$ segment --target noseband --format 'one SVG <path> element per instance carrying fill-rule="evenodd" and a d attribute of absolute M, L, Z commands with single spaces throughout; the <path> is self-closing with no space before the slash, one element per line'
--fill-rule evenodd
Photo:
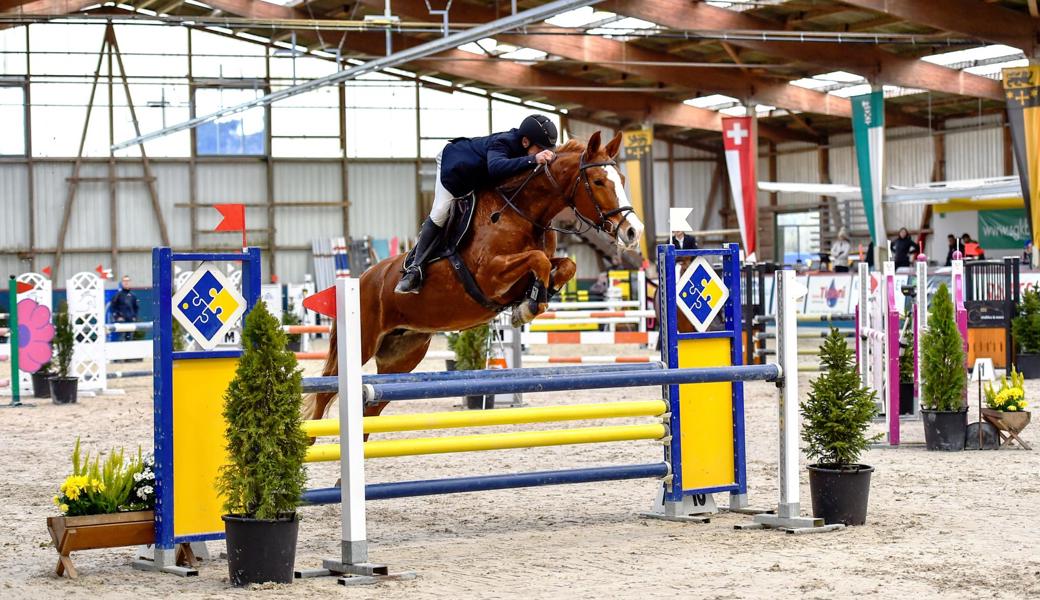
<path fill-rule="evenodd" d="M 617 215 L 634 212 L 634 208 L 630 206 L 619 207 L 605 213 L 595 199 L 587 173 L 587 168 L 616 166 L 615 161 L 585 162 L 585 151 L 582 151 L 579 162 L 578 174 L 565 197 L 566 204 L 584 225 L 584 229 L 566 229 L 548 225 L 541 225 L 513 203 L 516 198 L 526 186 L 539 172 L 543 172 L 557 191 L 562 192 L 564 188 L 557 181 L 551 172 L 551 166 L 556 157 L 547 164 L 538 165 L 512 194 L 508 196 L 500 187 L 498 190 L 506 204 L 515 212 L 541 230 L 567 234 L 581 235 L 592 230 L 609 234 L 616 239 L 620 234 L 620 228 L 608 219 Z M 586 192 L 598 215 L 598 221 L 594 221 L 583 215 L 576 205 L 575 198 L 579 184 L 584 186 Z"/>

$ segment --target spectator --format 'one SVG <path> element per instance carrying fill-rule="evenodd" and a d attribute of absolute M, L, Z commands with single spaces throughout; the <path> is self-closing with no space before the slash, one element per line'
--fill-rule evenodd
<path fill-rule="evenodd" d="M 831 244 L 830 257 L 835 272 L 849 272 L 849 253 L 851 249 L 851 245 L 847 235 L 846 229 L 842 226 L 837 235 L 837 239 Z"/>
<path fill-rule="evenodd" d="M 978 242 L 972 239 L 968 233 L 964 233 L 961 237 L 962 246 L 965 259 L 984 260 L 985 258 L 985 254 Z"/>
<path fill-rule="evenodd" d="M 908 230 L 904 227 L 899 230 L 897 238 L 891 242 L 891 251 L 896 270 L 904 267 L 909 268 L 911 264 L 911 255 L 915 254 L 920 251 L 918 245 L 910 238 Z"/>
<path fill-rule="evenodd" d="M 953 255 L 958 249 L 958 242 L 957 238 L 952 234 L 948 234 L 948 251 L 945 263 L 945 266 L 952 266 Z"/>
<path fill-rule="evenodd" d="M 132 323 L 137 321 L 139 307 L 136 295 L 132 292 L 131 285 L 131 280 L 129 276 L 124 275 L 122 279 L 120 288 L 115 295 L 109 305 L 114 323 Z M 123 339 L 128 341 L 133 339 L 134 332 L 124 332 Z"/>
<path fill-rule="evenodd" d="M 590 296 L 594 296 L 598 298 L 603 298 L 606 294 L 610 286 L 608 274 L 606 271 L 600 273 L 595 283 L 591 285 L 588 291 Z"/>
<path fill-rule="evenodd" d="M 686 235 L 685 231 L 673 231 L 671 243 L 678 249 L 683 250 L 689 250 L 698 248 L 695 238 L 691 235 Z"/>

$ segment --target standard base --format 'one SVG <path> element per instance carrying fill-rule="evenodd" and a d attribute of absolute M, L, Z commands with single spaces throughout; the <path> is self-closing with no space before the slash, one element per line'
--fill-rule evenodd
<path fill-rule="evenodd" d="M 371 563 L 345 564 L 337 560 L 324 560 L 322 569 L 301 570 L 295 571 L 295 578 L 300 579 L 307 578 L 337 576 L 339 585 L 369 585 L 391 580 L 407 580 L 417 578 L 416 573 L 411 571 L 391 573 L 386 565 Z"/>
<path fill-rule="evenodd" d="M 838 530 L 845 528 L 845 524 L 835 524 L 827 525 L 822 518 L 795 516 L 783 517 L 773 513 L 755 515 L 753 522 L 735 525 L 733 529 L 742 530 L 767 529 L 776 529 L 791 534 L 798 534 L 819 533 Z"/>
<path fill-rule="evenodd" d="M 664 489 L 662 485 L 658 490 L 652 510 L 648 512 L 640 513 L 640 517 L 679 522 L 696 523 L 710 523 L 711 515 L 718 513 L 713 494 L 705 494 L 684 496 L 681 501 L 665 501 L 664 496 Z"/>
<path fill-rule="evenodd" d="M 198 576 L 197 564 L 200 559 L 209 559 L 209 554 L 204 542 L 181 544 L 172 549 L 155 548 L 151 546 L 143 547 L 136 560 L 130 565 L 136 570 L 168 573 L 183 577 L 189 577 Z M 152 556 L 148 555 L 150 550 Z"/>

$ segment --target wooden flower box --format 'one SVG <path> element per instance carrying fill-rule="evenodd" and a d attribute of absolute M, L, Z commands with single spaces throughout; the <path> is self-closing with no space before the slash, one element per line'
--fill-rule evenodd
<path fill-rule="evenodd" d="M 152 544 L 154 540 L 154 511 L 138 511 L 109 514 L 69 517 L 62 516 L 48 517 L 47 526 L 59 555 L 59 560 L 55 569 L 56 574 L 60 576 L 65 574 L 71 578 L 77 578 L 77 572 L 71 560 L 70 554 L 75 551 L 94 549 Z"/>
<path fill-rule="evenodd" d="M 1031 450 L 1030 446 L 1020 438 L 1019 433 L 1031 422 L 1031 413 L 1027 411 L 1009 412 L 999 411 L 984 407 L 981 410 L 982 418 L 996 427 L 1000 437 L 1000 447 L 1009 446 L 1013 441 L 1018 443 L 1023 449 Z"/>

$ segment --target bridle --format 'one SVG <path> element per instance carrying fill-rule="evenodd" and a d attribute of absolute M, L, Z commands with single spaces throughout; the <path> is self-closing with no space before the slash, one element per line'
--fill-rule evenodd
<path fill-rule="evenodd" d="M 518 207 L 514 201 L 530 181 L 542 171 L 558 192 L 563 192 L 563 188 L 551 173 L 551 166 L 558 156 L 547 164 L 539 165 L 527 175 L 518 188 L 508 195 L 501 187 L 497 189 L 507 206 L 542 232 L 553 231 L 557 233 L 582 235 L 592 230 L 609 234 L 616 239 L 620 234 L 620 227 L 609 220 L 613 216 L 635 211 L 633 207 L 625 206 L 604 212 L 595 199 L 587 173 L 589 168 L 615 166 L 615 161 L 585 162 L 586 153 L 583 149 L 579 161 L 578 173 L 565 198 L 565 202 L 579 220 L 585 225 L 584 229 L 566 229 L 550 225 L 542 225 Z M 578 186 L 583 184 L 588 197 L 598 213 L 598 221 L 593 221 L 581 213 L 575 202 Z"/>

